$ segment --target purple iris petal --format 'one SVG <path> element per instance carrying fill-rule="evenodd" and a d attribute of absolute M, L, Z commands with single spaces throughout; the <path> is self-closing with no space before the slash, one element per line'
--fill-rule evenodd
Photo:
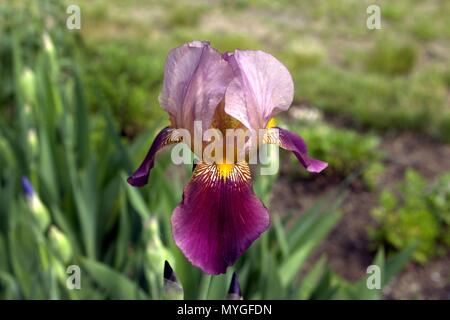
<path fill-rule="evenodd" d="M 252 187 L 249 167 L 245 162 L 234 165 L 233 171 L 225 177 L 221 173 L 216 164 L 208 164 L 200 163 L 196 168 L 192 180 L 185 188 L 182 203 L 174 210 L 172 218 L 172 229 L 175 242 L 189 260 L 204 271 L 210 274 L 216 274 L 225 273 L 228 266 L 232 266 L 242 254 L 268 227 L 270 223 L 268 211 L 254 193 Z"/>
<path fill-rule="evenodd" d="M 177 128 L 185 128 L 193 132 L 194 120 L 202 120 L 203 129 L 205 130 L 209 128 L 217 105 L 223 100 L 227 86 L 233 77 L 233 73 L 232 69 L 219 52 L 210 46 L 208 42 L 200 41 L 194 41 L 173 49 L 168 56 L 165 67 L 163 88 L 159 99 L 161 105 L 171 116 L 173 126 Z"/>
<path fill-rule="evenodd" d="M 297 158 L 302 164 L 309 172 L 318 173 L 325 169 L 328 165 L 327 163 L 319 160 L 317 160 L 308 156 L 306 144 L 300 136 L 294 133 L 284 129 L 277 127 L 275 128 L 278 129 L 280 146 L 285 149 L 289 150 L 293 152 Z"/>
<path fill-rule="evenodd" d="M 25 176 L 23 176 L 21 180 L 23 189 L 25 194 L 28 198 L 31 198 L 34 194 L 34 190 L 32 185 L 28 178 Z"/>
<path fill-rule="evenodd" d="M 236 76 L 227 89 L 225 96 L 225 112 L 237 119 L 248 128 L 256 130 L 264 128 L 270 118 L 279 112 L 287 110 L 292 103 L 294 88 L 292 77 L 284 65 L 271 55 L 261 51 L 241 51 L 237 50 L 232 54 L 228 53 L 224 54 L 224 58 L 229 62 L 235 72 Z"/>
<path fill-rule="evenodd" d="M 166 127 L 159 132 L 152 144 L 145 158 L 140 166 L 127 180 L 130 185 L 137 187 L 141 187 L 147 184 L 150 171 L 153 168 L 155 156 L 157 151 L 168 144 L 171 143 L 170 138 L 173 129 L 169 127 Z"/>
<path fill-rule="evenodd" d="M 194 41 L 172 49 L 168 56 L 165 67 L 163 88 L 159 98 L 160 104 L 170 114 L 171 126 L 164 129 L 158 134 L 140 167 L 128 179 L 129 184 L 139 187 L 144 186 L 148 181 L 150 171 L 154 165 L 156 152 L 169 143 L 179 142 L 173 137 L 172 130 L 183 128 L 194 134 L 194 121 L 202 120 L 202 129 L 235 127 L 234 120 L 238 121 L 253 132 L 267 127 L 269 119 L 279 112 L 287 110 L 292 102 L 294 87 L 292 77 L 284 65 L 271 55 L 260 51 L 236 51 L 222 55 L 210 46 L 208 42 Z M 184 189 L 183 200 L 175 209 L 172 216 L 172 229 L 175 242 L 189 260 L 204 271 L 211 274 L 224 273 L 268 227 L 270 223 L 269 212 L 253 192 L 248 164 L 221 165 L 200 163 L 195 167 L 191 181 Z M 311 172 L 320 172 L 326 167 L 327 163 L 308 157 L 306 144 L 299 136 L 286 130 L 278 128 L 279 136 L 275 137 L 268 135 L 266 143 L 276 143 L 286 149 L 293 151 L 301 163 Z M 232 121 L 214 117 L 220 109 L 232 117 Z M 234 277 L 230 290 L 239 296 L 240 292 L 236 277 Z M 252 146 L 256 140 L 247 143 Z"/>

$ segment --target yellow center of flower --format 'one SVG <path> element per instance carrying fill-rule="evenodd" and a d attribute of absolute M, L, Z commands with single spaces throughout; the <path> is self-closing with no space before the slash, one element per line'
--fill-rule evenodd
<path fill-rule="evenodd" d="M 214 128 L 219 129 L 225 137 L 226 131 L 228 129 L 234 129 L 241 128 L 243 127 L 241 123 L 236 119 L 232 117 L 225 112 L 225 105 L 223 100 L 222 102 L 220 102 L 216 109 L 211 126 Z"/>
<path fill-rule="evenodd" d="M 217 164 L 217 167 L 220 177 L 224 179 L 228 178 L 233 171 L 234 167 L 234 164 L 224 163 L 220 164 Z"/>
<path fill-rule="evenodd" d="M 217 157 L 214 162 L 216 163 L 219 176 L 223 178 L 227 178 L 233 172 L 234 164 L 237 160 L 238 152 L 238 142 L 244 143 L 236 137 L 233 133 L 237 134 L 241 131 L 245 133 L 246 128 L 236 119 L 225 112 L 225 106 L 224 101 L 221 101 L 216 108 L 212 121 L 211 128 L 219 130 L 221 135 L 222 145 L 221 155 L 216 154 L 216 150 L 212 148 L 211 157 Z M 231 134 L 231 136 L 227 136 L 227 132 Z M 238 132 L 232 130 L 234 130 L 241 130 Z M 234 150 L 226 150 L 231 148 Z M 207 158 L 207 155 L 203 155 Z M 225 157 L 231 157 L 228 159 Z M 215 138 L 213 138 L 215 143 Z"/>
<path fill-rule="evenodd" d="M 274 128 L 277 124 L 275 118 L 271 118 L 268 122 L 266 127 L 267 129 Z"/>

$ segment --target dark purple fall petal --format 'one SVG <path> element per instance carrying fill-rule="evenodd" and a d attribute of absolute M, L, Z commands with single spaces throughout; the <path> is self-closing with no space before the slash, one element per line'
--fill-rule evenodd
<path fill-rule="evenodd" d="M 232 266 L 243 253 L 268 227 L 270 223 L 268 211 L 260 200 L 254 194 L 252 186 L 249 166 L 244 162 L 235 165 L 231 173 L 225 177 L 220 173 L 216 164 L 207 164 L 201 163 L 197 165 L 190 182 L 185 188 L 182 202 L 174 211 L 172 217 L 172 229 L 175 242 L 190 262 L 199 267 L 205 272 L 212 274 L 225 273 L 228 266 Z"/>
<path fill-rule="evenodd" d="M 133 186 L 137 187 L 141 187 L 147 184 L 150 171 L 153 168 L 155 156 L 158 150 L 171 143 L 171 134 L 174 129 L 167 127 L 160 131 L 154 140 L 147 154 L 139 168 L 127 179 L 128 183 Z"/>
<path fill-rule="evenodd" d="M 325 169 L 328 165 L 327 163 L 319 160 L 317 160 L 308 156 L 307 148 L 306 144 L 300 136 L 294 133 L 284 129 L 278 127 L 274 127 L 278 129 L 279 137 L 279 145 L 283 148 L 289 150 L 293 152 L 297 158 L 302 164 L 309 172 L 318 173 Z"/>

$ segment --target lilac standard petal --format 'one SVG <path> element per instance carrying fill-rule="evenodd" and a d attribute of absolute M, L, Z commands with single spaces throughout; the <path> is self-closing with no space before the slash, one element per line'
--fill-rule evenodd
<path fill-rule="evenodd" d="M 236 118 L 250 129 L 261 129 L 265 127 L 270 118 L 279 112 L 287 110 L 292 103 L 294 88 L 292 77 L 284 65 L 271 55 L 261 51 L 242 51 L 236 50 L 233 54 L 227 53 L 222 56 L 230 63 L 237 77 L 230 84 L 225 95 L 225 111 L 230 115 Z"/>
<path fill-rule="evenodd" d="M 223 100 L 226 89 L 233 76 L 233 72 L 228 62 L 223 59 L 222 55 L 210 46 L 208 42 L 194 41 L 176 48 L 171 51 L 168 56 L 165 67 L 163 88 L 159 100 L 164 109 L 169 112 L 174 126 L 178 128 L 184 128 L 193 131 L 193 122 L 200 119 L 204 130 L 208 129 L 212 120 L 216 106 Z"/>
<path fill-rule="evenodd" d="M 175 142 L 171 140 L 171 135 L 174 129 L 167 127 L 160 131 L 154 140 L 147 154 L 139 168 L 127 179 L 128 183 L 133 186 L 137 187 L 141 187 L 147 184 L 150 171 L 153 168 L 155 156 L 158 150 L 169 144 Z"/>
<path fill-rule="evenodd" d="M 318 173 L 325 169 L 328 165 L 327 163 L 310 157 L 308 155 L 306 143 L 304 141 L 300 136 L 294 133 L 284 129 L 277 127 L 274 129 L 278 129 L 279 138 L 279 145 L 283 148 L 289 150 L 293 152 L 297 158 L 302 164 L 309 172 Z"/>
<path fill-rule="evenodd" d="M 215 164 L 198 164 L 195 170 L 191 182 L 185 187 L 182 203 L 173 211 L 172 222 L 173 237 L 176 243 L 191 263 L 199 267 L 205 272 L 212 274 L 225 273 L 228 266 L 232 265 L 255 240 L 268 228 L 270 221 L 267 209 L 254 193 L 252 188 L 249 165 L 243 162 L 235 165 L 229 170 L 223 171 Z"/>

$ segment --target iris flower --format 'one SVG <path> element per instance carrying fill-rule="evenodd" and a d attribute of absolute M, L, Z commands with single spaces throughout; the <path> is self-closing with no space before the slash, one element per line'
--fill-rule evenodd
<path fill-rule="evenodd" d="M 170 125 L 159 132 L 140 167 L 127 179 L 130 185 L 141 187 L 147 184 L 157 151 L 170 144 L 186 142 L 177 133 L 177 129 L 184 129 L 194 134 L 194 121 L 201 121 L 202 130 L 214 128 L 224 133 L 226 129 L 240 129 L 253 132 L 262 129 L 270 128 L 275 134 L 267 134 L 262 142 L 278 145 L 283 148 L 292 151 L 307 171 L 315 173 L 322 171 L 328 164 L 308 156 L 307 147 L 301 137 L 284 129 L 273 126 L 272 118 L 278 113 L 287 110 L 292 103 L 294 87 L 291 75 L 284 65 L 271 55 L 261 51 L 237 50 L 221 54 L 204 41 L 193 41 L 171 50 L 166 61 L 163 86 L 159 99 L 160 105 L 169 113 Z M 173 238 L 175 242 L 190 262 L 210 274 L 224 273 L 270 225 L 269 211 L 253 192 L 250 168 L 246 160 L 238 160 L 231 162 L 224 160 L 212 162 L 201 161 L 196 165 L 189 183 L 184 189 L 182 201 L 174 210 L 171 218 Z M 254 138 L 247 142 L 244 153 L 248 154 L 249 150 L 259 143 Z"/>

